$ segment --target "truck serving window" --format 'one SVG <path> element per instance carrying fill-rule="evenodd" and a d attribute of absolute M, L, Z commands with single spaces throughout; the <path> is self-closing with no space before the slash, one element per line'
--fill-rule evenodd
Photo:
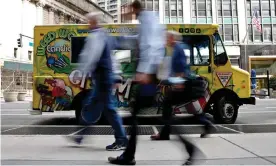
<path fill-rule="evenodd" d="M 111 55 L 116 56 L 116 60 L 117 59 L 121 62 L 131 62 L 131 60 L 135 59 L 134 53 L 135 53 L 133 48 L 135 48 L 135 46 L 132 46 L 134 42 L 134 40 L 128 40 L 124 42 L 120 42 L 117 37 L 111 37 L 109 40 L 110 44 L 112 44 L 113 49 L 117 49 L 111 52 Z M 74 64 L 78 63 L 79 58 L 79 54 L 80 54 L 84 46 L 86 37 L 72 37 L 71 40 L 71 63 Z M 126 45 L 128 46 L 125 46 Z M 131 49 L 128 49 L 129 48 Z"/>
<path fill-rule="evenodd" d="M 79 54 L 80 54 L 83 48 L 85 41 L 85 37 L 72 37 L 71 40 L 71 64 L 78 63 L 79 58 Z"/>

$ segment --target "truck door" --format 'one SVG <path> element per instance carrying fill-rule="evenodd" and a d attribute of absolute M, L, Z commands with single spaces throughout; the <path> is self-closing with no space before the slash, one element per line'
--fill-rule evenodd
<path fill-rule="evenodd" d="M 196 74 L 206 78 L 208 81 L 210 86 L 211 84 L 212 86 L 212 80 L 213 82 L 211 70 L 212 66 L 212 59 L 211 53 L 212 49 L 210 49 L 212 44 L 211 39 L 208 35 L 199 35 L 197 36 L 184 36 L 184 40 L 186 40 L 186 41 L 191 48 L 190 49 L 191 54 L 190 55 L 190 62 L 191 70 Z"/>

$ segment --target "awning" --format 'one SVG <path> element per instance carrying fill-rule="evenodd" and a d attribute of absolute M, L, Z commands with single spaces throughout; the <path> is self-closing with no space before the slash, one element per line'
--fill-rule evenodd
<path fill-rule="evenodd" d="M 4 69 L 13 70 L 29 71 L 33 71 L 33 65 L 31 64 L 24 63 L 14 62 L 8 61 L 4 61 Z"/>

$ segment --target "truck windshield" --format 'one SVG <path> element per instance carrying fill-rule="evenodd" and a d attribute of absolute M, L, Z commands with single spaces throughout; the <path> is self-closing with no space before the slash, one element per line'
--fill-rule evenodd
<path fill-rule="evenodd" d="M 199 35 L 201 36 L 183 36 L 183 42 L 187 45 L 184 50 L 186 56 L 189 57 L 190 61 L 190 65 L 196 65 L 194 66 L 203 65 L 208 65 L 209 63 L 210 49 L 210 40 L 209 36 L 203 35 Z"/>

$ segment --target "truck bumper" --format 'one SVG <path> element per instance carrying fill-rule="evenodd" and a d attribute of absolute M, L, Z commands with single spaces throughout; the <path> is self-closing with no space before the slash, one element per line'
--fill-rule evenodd
<path fill-rule="evenodd" d="M 247 98 L 240 98 L 241 105 L 242 104 L 247 104 L 256 105 L 256 98 L 254 97 L 251 97 Z"/>

